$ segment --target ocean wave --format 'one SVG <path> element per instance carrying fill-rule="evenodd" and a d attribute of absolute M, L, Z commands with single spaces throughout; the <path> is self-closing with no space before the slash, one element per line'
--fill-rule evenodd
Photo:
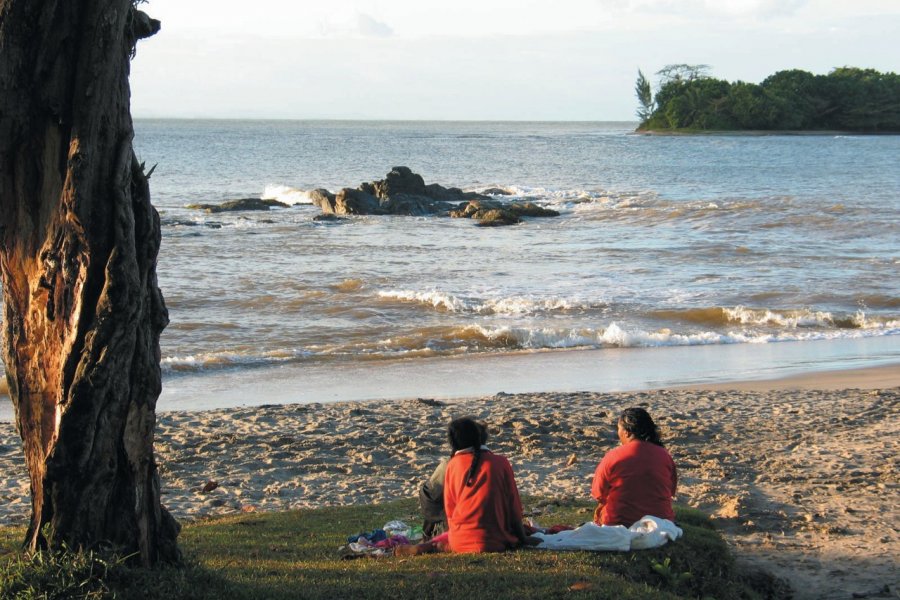
<path fill-rule="evenodd" d="M 592 203 L 584 203 L 574 208 L 581 212 L 599 211 L 599 216 L 617 216 L 623 218 L 638 218 L 651 221 L 696 220 L 712 217 L 716 218 L 745 213 L 755 214 L 770 213 L 778 214 L 794 209 L 792 199 L 785 197 L 752 199 L 736 198 L 726 198 L 713 201 L 708 199 L 686 200 L 664 198 L 653 192 L 652 191 L 608 193 L 596 196 Z"/>
<path fill-rule="evenodd" d="M 295 361 L 313 356 L 313 353 L 307 350 L 275 350 L 256 353 L 252 352 L 226 351 L 199 353 L 181 356 L 163 357 L 160 362 L 162 373 L 181 373 L 220 369 L 259 366 L 265 366 L 279 363 Z"/>
<path fill-rule="evenodd" d="M 809 309 L 799 309 L 787 310 L 783 309 L 751 308 L 743 306 L 730 307 L 713 307 L 672 310 L 657 310 L 649 312 L 649 316 L 659 320 L 681 322 L 721 327 L 734 324 L 785 329 L 812 328 L 835 329 L 895 329 L 900 327 L 900 320 L 892 316 L 871 316 L 860 310 L 851 314 L 837 314 L 827 311 L 820 311 Z"/>
<path fill-rule="evenodd" d="M 532 201 L 545 204 L 568 205 L 590 202 L 601 201 L 606 197 L 606 192 L 592 191 L 581 189 L 555 189 L 514 185 L 502 188 L 510 194 L 505 197 L 512 201 Z"/>
<path fill-rule="evenodd" d="M 762 332 L 747 330 L 723 332 L 710 331 L 690 332 L 675 332 L 667 328 L 650 331 L 613 322 L 603 328 L 562 328 L 468 325 L 419 331 L 379 341 L 383 349 L 410 350 L 428 348 L 435 350 L 464 347 L 469 350 L 488 349 L 523 350 L 542 350 L 568 348 L 639 348 L 669 346 L 691 346 L 725 344 L 755 344 L 775 342 L 867 337 L 900 334 L 900 322 L 891 328 L 882 328 L 870 330 L 790 331 Z"/>
<path fill-rule="evenodd" d="M 900 297 L 883 294 L 872 294 L 863 296 L 858 299 L 860 306 L 871 308 L 886 308 L 895 309 L 900 308 Z"/>
<path fill-rule="evenodd" d="M 900 323 L 868 330 L 843 331 L 837 330 L 809 332 L 795 332 L 783 331 L 775 332 L 735 331 L 723 332 L 705 331 L 690 333 L 680 333 L 667 329 L 651 331 L 623 326 L 614 322 L 603 329 L 554 329 L 540 328 L 536 329 L 508 327 L 489 328 L 474 326 L 479 334 L 490 340 L 502 340 L 506 347 L 528 350 L 587 347 L 592 348 L 608 348 L 715 345 L 749 343 L 765 343 L 858 338 L 900 334 Z"/>
<path fill-rule="evenodd" d="M 900 334 L 900 323 L 893 327 L 865 330 L 796 331 L 760 332 L 751 330 L 722 332 L 709 331 L 691 332 L 674 332 L 668 328 L 652 331 L 613 322 L 604 328 L 559 328 L 471 325 L 423 330 L 381 340 L 377 344 L 384 351 L 394 352 L 427 349 L 438 352 L 445 350 L 534 350 L 580 348 L 611 348 L 716 345 L 720 344 L 763 343 L 869 337 Z"/>
<path fill-rule="evenodd" d="M 275 184 L 271 184 L 266 186 L 261 197 L 263 199 L 274 199 L 289 205 L 304 204 L 312 204 L 312 200 L 307 191 L 283 185 Z"/>
<path fill-rule="evenodd" d="M 371 361 L 487 353 L 568 349 L 645 348 L 681 346 L 702 346 L 740 344 L 756 344 L 866 338 L 900 335 L 900 323 L 872 329 L 835 329 L 818 331 L 788 330 L 765 332 L 751 330 L 679 332 L 666 328 L 653 330 L 613 322 L 602 328 L 561 328 L 470 325 L 431 327 L 404 332 L 386 338 L 332 343 L 300 349 L 288 349 L 256 353 L 223 351 L 164 358 L 161 363 L 164 374 L 175 374 L 234 368 L 248 368 L 306 361 Z"/>
<path fill-rule="evenodd" d="M 343 293 L 349 293 L 359 291 L 365 287 L 365 283 L 362 279 L 354 278 L 348 278 L 339 282 L 331 284 L 329 287 L 338 292 Z"/>
<path fill-rule="evenodd" d="M 758 218 L 767 215 L 775 218 L 775 226 L 781 226 L 785 224 L 781 216 L 797 214 L 801 223 L 808 220 L 834 222 L 833 213 L 820 218 L 817 214 L 809 214 L 790 197 L 784 196 L 757 198 L 724 198 L 715 200 L 703 199 L 691 200 L 666 198 L 651 190 L 638 190 L 566 189 L 558 190 L 519 186 L 510 186 L 506 188 L 511 194 L 510 201 L 527 200 L 565 212 L 569 211 L 580 217 L 610 219 L 652 225 L 674 221 L 701 222 L 709 219 L 732 218 L 736 215 L 750 215 Z M 839 211 L 825 211 L 835 213 Z"/>
<path fill-rule="evenodd" d="M 432 307 L 439 310 L 456 313 L 466 313 L 486 315 L 526 315 L 540 313 L 596 309 L 605 307 L 604 304 L 569 298 L 554 297 L 550 298 L 538 298 L 523 296 L 495 297 L 484 298 L 460 296 L 437 290 L 416 291 L 412 290 L 379 290 L 376 295 L 382 299 L 419 304 Z"/>
<path fill-rule="evenodd" d="M 488 340 L 503 340 L 505 347 L 528 350 L 576 348 L 610 348 L 704 345 L 748 342 L 751 339 L 740 334 L 733 335 L 705 332 L 690 334 L 679 334 L 666 330 L 652 332 L 639 329 L 628 329 L 614 322 L 602 329 L 567 329 L 501 327 L 491 328 L 480 326 L 473 326 L 473 330 Z"/>

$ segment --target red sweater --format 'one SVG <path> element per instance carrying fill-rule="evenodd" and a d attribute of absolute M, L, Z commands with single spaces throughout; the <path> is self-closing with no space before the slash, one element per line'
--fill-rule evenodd
<path fill-rule="evenodd" d="M 597 523 L 603 525 L 624 525 L 628 527 L 647 515 L 673 520 L 672 498 L 676 492 L 677 474 L 674 462 L 666 449 L 649 442 L 633 440 L 612 450 L 606 454 L 596 469 L 591 492 L 602 508 Z"/>
<path fill-rule="evenodd" d="M 444 490 L 445 511 L 447 516 L 450 548 L 452 552 L 470 553 L 477 552 L 500 552 L 516 545 L 519 541 L 514 532 L 513 523 L 522 519 L 522 506 L 510 463 L 505 457 L 483 450 L 473 486 L 465 486 L 466 477 L 474 457 L 474 453 L 458 453 L 448 463 L 445 477 Z"/>

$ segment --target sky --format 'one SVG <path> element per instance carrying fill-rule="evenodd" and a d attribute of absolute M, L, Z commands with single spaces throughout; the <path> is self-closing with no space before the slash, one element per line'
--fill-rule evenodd
<path fill-rule="evenodd" d="M 655 82 L 655 73 L 669 63 L 708 64 L 714 77 L 758 83 L 777 70 L 797 68 L 823 74 L 838 66 L 856 66 L 897 72 L 900 68 L 900 0 L 434 0 L 150 0 L 140 8 L 163 23 L 159 34 L 140 43 L 132 67 L 132 110 L 134 117 L 311 119 L 510 120 L 593 121 L 635 119 L 634 83 L 639 68 Z"/>

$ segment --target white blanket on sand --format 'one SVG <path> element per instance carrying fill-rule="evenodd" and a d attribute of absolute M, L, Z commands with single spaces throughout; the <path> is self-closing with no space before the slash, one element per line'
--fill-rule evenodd
<path fill-rule="evenodd" d="M 543 542 L 532 548 L 550 550 L 626 551 L 654 548 L 665 545 L 669 540 L 677 540 L 684 532 L 671 521 L 651 516 L 645 516 L 629 528 L 622 526 L 599 526 L 592 522 L 586 523 L 573 530 L 563 531 L 556 534 L 547 534 L 535 533 L 534 537 L 540 538 Z"/>

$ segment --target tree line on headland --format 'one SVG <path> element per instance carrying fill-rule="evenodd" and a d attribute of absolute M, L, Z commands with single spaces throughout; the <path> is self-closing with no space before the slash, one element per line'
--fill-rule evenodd
<path fill-rule="evenodd" d="M 900 74 L 853 67 L 836 68 L 826 75 L 817 75 L 797 69 L 779 71 L 757 84 L 738 81 L 733 83 L 710 76 L 708 65 L 675 64 L 667 66 L 657 73 L 659 80 L 655 94 L 647 77 L 639 70 L 635 90 L 639 103 L 637 114 L 641 122 L 636 131 L 736 131 L 740 130 L 845 131 L 872 133 L 900 132 Z"/>

